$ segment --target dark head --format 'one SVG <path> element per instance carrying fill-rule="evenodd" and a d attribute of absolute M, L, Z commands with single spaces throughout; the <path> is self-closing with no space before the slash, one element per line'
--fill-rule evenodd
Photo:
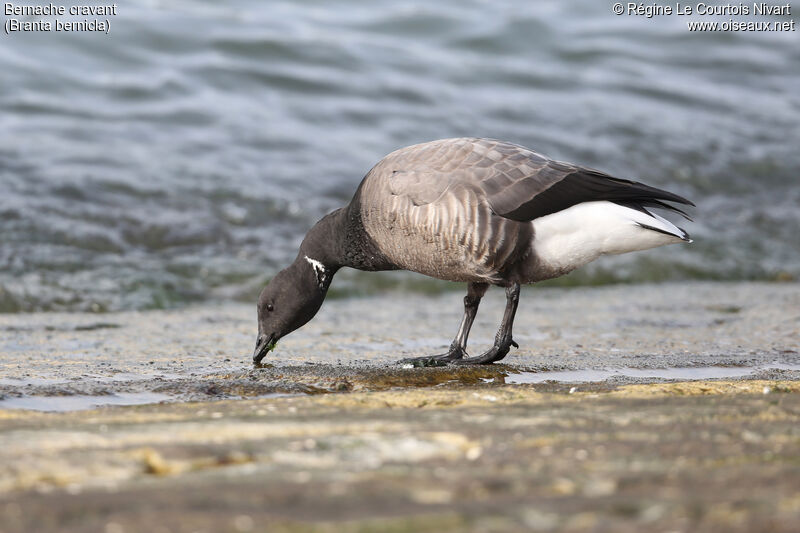
<path fill-rule="evenodd" d="M 306 324 L 317 312 L 321 306 L 327 292 L 333 273 L 317 261 L 301 254 L 292 265 L 278 273 L 262 291 L 257 304 L 258 320 L 258 336 L 253 358 L 254 362 L 259 363 L 276 344 L 279 339 Z"/>

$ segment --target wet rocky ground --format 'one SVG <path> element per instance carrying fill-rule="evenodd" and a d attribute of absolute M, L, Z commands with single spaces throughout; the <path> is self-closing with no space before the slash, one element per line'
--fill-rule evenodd
<path fill-rule="evenodd" d="M 250 400 L 108 408 L 62 414 L 3 413 L 0 454 L 0 530 L 5 532 L 160 531 L 567 531 L 797 531 L 800 526 L 800 383 L 793 381 L 745 381 L 626 386 L 610 392 L 541 393 L 524 386 L 467 387 L 459 390 L 418 389 Z"/>
<path fill-rule="evenodd" d="M 181 310 L 110 314 L 0 315 L 0 531 L 515 531 L 519 530 L 668 531 L 798 531 L 800 521 L 800 285 L 788 284 L 703 284 L 524 290 L 515 330 L 519 346 L 501 364 L 476 368 L 404 368 L 397 359 L 445 350 L 461 316 L 459 292 L 428 296 L 398 294 L 327 302 L 315 321 L 281 341 L 265 366 L 254 369 L 249 358 L 255 339 L 254 309 L 249 306 L 204 306 Z M 482 305 L 471 343 L 472 353 L 489 346 L 503 307 L 502 291 L 493 291 Z"/>

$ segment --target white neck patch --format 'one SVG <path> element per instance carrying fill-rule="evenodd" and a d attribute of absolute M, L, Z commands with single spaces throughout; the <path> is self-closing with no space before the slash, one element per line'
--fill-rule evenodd
<path fill-rule="evenodd" d="M 306 255 L 304 257 L 307 262 L 311 265 L 315 273 L 318 285 L 321 290 L 325 290 L 329 281 L 327 272 L 324 265 L 320 262 Z"/>

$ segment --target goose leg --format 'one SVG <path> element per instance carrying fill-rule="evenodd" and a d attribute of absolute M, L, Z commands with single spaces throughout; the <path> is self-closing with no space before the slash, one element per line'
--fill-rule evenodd
<path fill-rule="evenodd" d="M 488 287 L 487 283 L 469 283 L 467 293 L 464 299 L 464 314 L 458 332 L 447 353 L 438 355 L 404 359 L 399 363 L 410 364 L 421 367 L 426 366 L 442 366 L 448 363 L 463 359 L 466 354 L 466 348 L 468 337 L 478 309 L 480 302 Z"/>
<path fill-rule="evenodd" d="M 520 290 L 520 285 L 516 283 L 506 288 L 506 292 L 507 302 L 503 318 L 499 329 L 496 335 L 493 347 L 482 355 L 469 358 L 461 358 L 451 361 L 458 364 L 489 364 L 502 359 L 507 355 L 512 345 L 518 349 L 518 344 L 512 339 L 512 330 L 513 322 L 518 305 Z"/>

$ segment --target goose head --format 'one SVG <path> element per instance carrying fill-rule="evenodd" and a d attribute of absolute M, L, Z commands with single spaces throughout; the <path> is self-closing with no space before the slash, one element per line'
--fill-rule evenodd
<path fill-rule="evenodd" d="M 304 325 L 313 318 L 320 308 L 325 297 L 330 279 L 326 277 L 326 269 L 318 262 L 299 257 L 293 264 L 278 273 L 261 292 L 257 305 L 258 323 L 258 335 L 253 360 L 257 364 L 274 348 L 280 339 Z"/>

